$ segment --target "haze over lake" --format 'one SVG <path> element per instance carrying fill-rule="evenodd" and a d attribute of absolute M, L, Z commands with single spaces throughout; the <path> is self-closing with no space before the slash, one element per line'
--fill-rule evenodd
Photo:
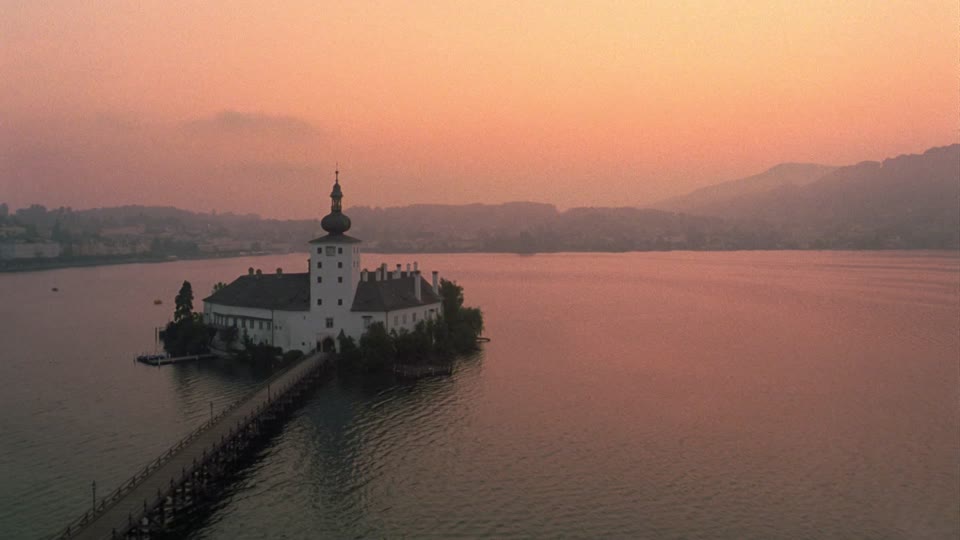
<path fill-rule="evenodd" d="M 394 386 L 334 380 L 322 385 L 206 518 L 181 533 L 190 538 L 337 537 L 425 537 L 840 538 L 863 537 L 956 538 L 960 533 L 960 395 L 957 360 L 960 349 L 960 257 L 954 252 L 675 252 L 665 253 L 513 255 L 420 255 L 416 260 L 465 286 L 467 304 L 483 307 L 489 342 L 476 356 L 460 360 L 453 376 Z M 211 400 L 218 411 L 269 375 L 224 361 L 153 368 L 133 363 L 133 355 L 153 348 L 153 330 L 171 317 L 173 296 L 184 279 L 192 281 L 198 302 L 218 280 L 229 281 L 252 267 L 304 271 L 306 254 L 87 268 L 0 275 L 0 341 L 3 345 L 0 435 L 0 531 L 3 538 L 33 538 L 50 533 L 89 507 L 93 479 L 102 496 L 207 418 Z M 364 254 L 365 263 L 407 262 L 412 256 Z"/>

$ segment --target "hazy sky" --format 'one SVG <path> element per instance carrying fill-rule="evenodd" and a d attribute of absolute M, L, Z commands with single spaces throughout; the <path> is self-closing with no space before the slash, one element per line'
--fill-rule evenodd
<path fill-rule="evenodd" d="M 957 142 L 960 119 L 960 1 L 628 1 L 320 2 L 0 0 L 0 199 L 18 207 L 34 202 L 82 207 L 136 203 L 174 205 L 190 209 L 253 212 L 275 217 L 315 217 L 326 212 L 334 162 L 340 162 L 347 206 L 534 200 L 566 206 L 641 205 L 707 184 L 753 174 L 786 160 L 849 164 Z"/>

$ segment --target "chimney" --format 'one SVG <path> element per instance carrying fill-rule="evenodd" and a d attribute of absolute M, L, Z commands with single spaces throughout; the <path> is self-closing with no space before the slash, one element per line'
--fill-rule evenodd
<path fill-rule="evenodd" d="M 422 300 L 421 287 L 421 279 L 419 269 L 413 273 L 414 283 L 414 294 L 417 301 L 419 302 Z"/>
<path fill-rule="evenodd" d="M 406 272 L 409 274 L 411 271 L 411 265 L 412 264 L 408 263 L 406 265 Z"/>
<path fill-rule="evenodd" d="M 439 282 L 438 271 L 433 271 L 432 274 L 432 286 L 433 290 L 436 295 L 439 295 Z"/>
<path fill-rule="evenodd" d="M 276 274 L 278 275 L 282 275 L 283 273 L 283 271 L 281 267 L 278 267 L 276 270 Z"/>
<path fill-rule="evenodd" d="M 253 276 L 255 272 L 253 268 L 251 267 L 249 267 L 248 270 L 248 275 Z"/>
<path fill-rule="evenodd" d="M 396 264 L 396 269 L 394 274 L 393 279 L 400 279 L 401 276 L 402 266 L 401 264 Z"/>
<path fill-rule="evenodd" d="M 368 271 L 364 268 L 361 273 L 361 281 L 365 282 L 368 281 Z"/>
<path fill-rule="evenodd" d="M 386 263 L 382 263 L 380 269 L 380 273 L 379 280 L 384 281 L 388 279 L 387 271 L 387 267 Z"/>
<path fill-rule="evenodd" d="M 419 272 L 419 269 L 418 262 L 415 261 L 413 264 L 413 268 L 414 272 Z"/>

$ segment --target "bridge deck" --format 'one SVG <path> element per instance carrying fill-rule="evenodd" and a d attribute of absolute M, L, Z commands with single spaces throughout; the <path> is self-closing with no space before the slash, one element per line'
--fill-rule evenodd
<path fill-rule="evenodd" d="M 145 501 L 156 500 L 158 490 L 165 491 L 169 488 L 171 479 L 178 479 L 184 469 L 190 469 L 195 460 L 201 463 L 205 450 L 209 452 L 212 446 L 220 442 L 221 438 L 230 436 L 230 431 L 248 416 L 252 416 L 259 407 L 267 402 L 270 397 L 277 398 L 284 390 L 321 365 L 325 360 L 323 353 L 317 353 L 303 359 L 266 383 L 237 406 L 203 431 L 142 480 L 109 508 L 84 525 L 71 538 L 100 539 L 111 538 L 112 530 L 121 531 L 127 527 L 130 515 L 135 518 L 142 513 Z"/>

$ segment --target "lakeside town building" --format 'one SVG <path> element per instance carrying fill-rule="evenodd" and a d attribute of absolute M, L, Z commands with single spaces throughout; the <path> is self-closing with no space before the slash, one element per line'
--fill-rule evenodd
<path fill-rule="evenodd" d="M 0 260 L 48 259 L 53 258 L 58 258 L 61 254 L 61 247 L 59 243 L 55 242 L 36 242 L 6 241 L 0 243 Z"/>
<path fill-rule="evenodd" d="M 433 319 L 440 315 L 442 302 L 440 297 L 438 272 L 434 271 L 430 283 L 422 276 L 418 263 L 407 264 L 405 270 L 400 263 L 392 270 L 384 263 L 372 271 L 361 266 L 362 240 L 344 234 L 351 228 L 351 220 L 342 210 L 342 192 L 337 171 L 331 197 L 331 211 L 320 222 L 325 235 L 310 241 L 309 270 L 303 273 L 285 273 L 280 269 L 271 274 L 250 271 L 203 300 L 205 322 L 220 328 L 236 328 L 240 337 L 247 335 L 253 342 L 268 344 L 285 350 L 318 351 L 336 351 L 338 336 L 342 333 L 357 340 L 372 323 L 381 322 L 388 331 L 412 330 L 418 322 Z"/>

